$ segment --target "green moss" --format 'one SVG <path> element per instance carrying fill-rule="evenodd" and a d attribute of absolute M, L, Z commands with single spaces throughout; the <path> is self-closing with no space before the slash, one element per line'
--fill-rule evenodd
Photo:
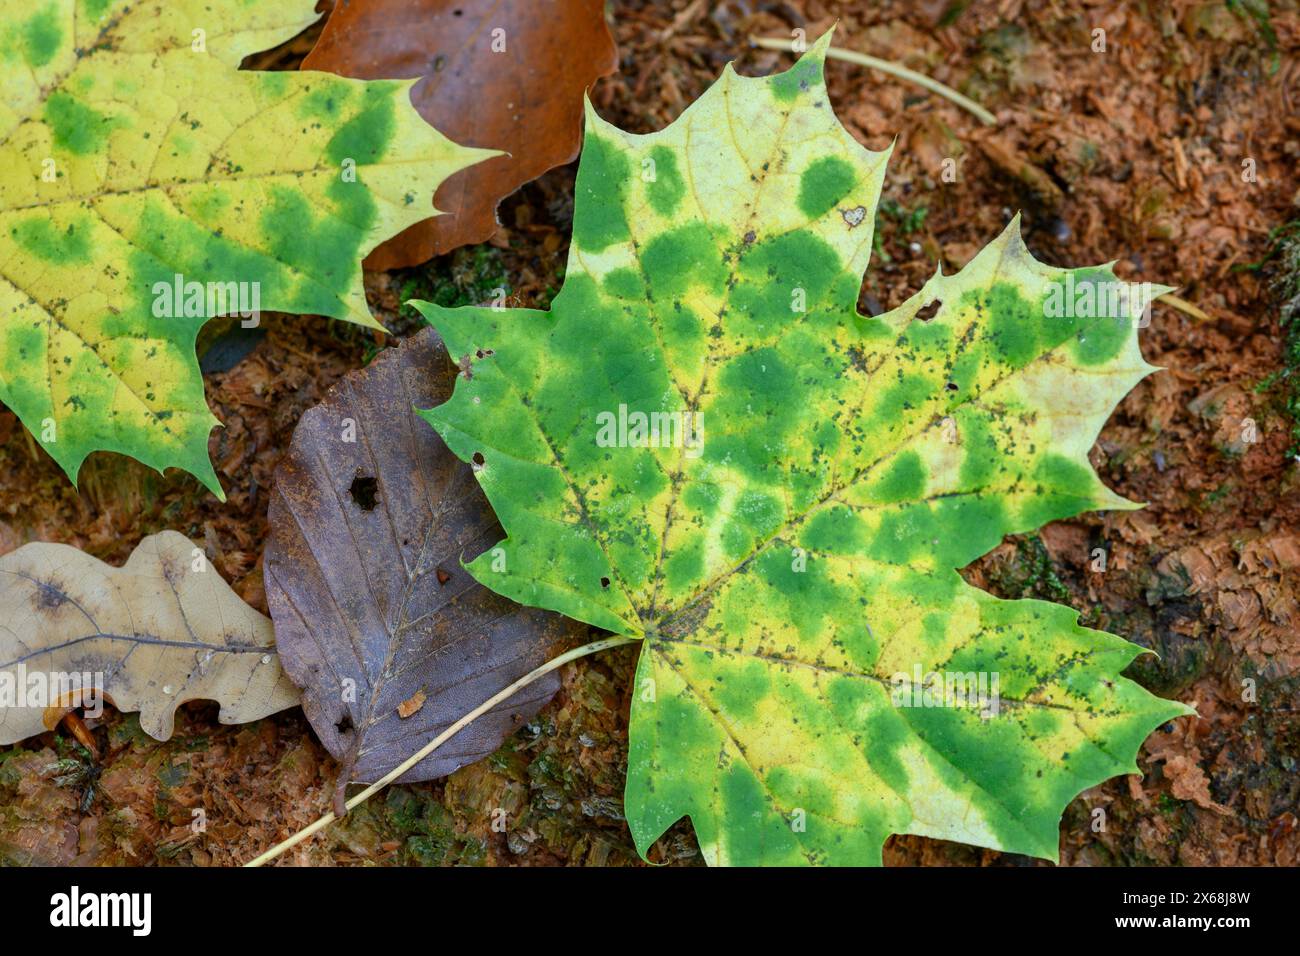
<path fill-rule="evenodd" d="M 880 233 L 884 232 L 884 221 L 891 221 L 896 225 L 892 231 L 898 238 L 904 238 L 923 229 L 928 215 L 928 207 L 923 204 L 910 209 L 891 198 L 883 198 L 879 205 Z"/>
<path fill-rule="evenodd" d="M 1272 392 L 1276 397 L 1280 410 L 1291 422 L 1291 445 L 1287 452 L 1288 457 L 1300 460 L 1300 219 L 1290 221 L 1272 230 L 1269 235 L 1270 247 L 1263 259 L 1241 267 L 1242 271 L 1253 271 L 1271 275 L 1271 287 L 1280 304 L 1278 316 L 1284 339 L 1284 346 L 1281 366 L 1261 381 L 1255 388 L 1256 393 Z"/>
<path fill-rule="evenodd" d="M 414 308 L 405 304 L 412 299 L 426 300 L 440 306 L 451 308 L 465 306 L 491 304 L 501 290 L 510 289 L 508 272 L 499 250 L 488 244 L 460 248 L 450 256 L 440 257 L 420 266 L 395 272 L 401 303 L 400 316 L 412 322 L 412 329 L 425 321 Z M 402 331 L 407 327 L 399 324 L 393 331 Z"/>
<path fill-rule="evenodd" d="M 1259 35 L 1264 42 L 1266 51 L 1269 55 L 1269 74 L 1275 74 L 1281 66 L 1281 59 L 1276 31 L 1272 23 L 1268 0 L 1226 0 L 1225 7 L 1234 14 L 1253 23 Z"/>
<path fill-rule="evenodd" d="M 1068 604 L 1072 595 L 1061 580 L 1040 537 L 1035 534 L 1015 537 L 1016 553 L 1014 559 L 1008 563 L 995 565 L 990 571 L 989 577 L 999 593 L 1014 599 L 1034 598 Z"/>
<path fill-rule="evenodd" d="M 919 206 L 910 209 L 895 199 L 884 198 L 880 200 L 880 205 L 876 211 L 876 230 L 871 236 L 871 258 L 878 258 L 883 263 L 892 263 L 893 259 L 887 247 L 891 239 L 906 239 L 910 235 L 923 229 L 930 212 L 930 206 Z M 866 276 L 873 286 L 877 280 L 875 268 Z"/>

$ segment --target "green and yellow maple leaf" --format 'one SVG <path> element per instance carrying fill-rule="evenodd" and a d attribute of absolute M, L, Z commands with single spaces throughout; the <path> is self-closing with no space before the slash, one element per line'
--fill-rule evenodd
<path fill-rule="evenodd" d="M 322 314 L 376 328 L 362 288 L 360 260 L 373 246 L 432 213 L 426 201 L 441 180 L 493 152 L 460 148 L 423 123 L 409 102 L 410 82 L 362 82 L 320 73 L 239 71 L 242 58 L 291 38 L 318 17 L 311 0 L 0 0 L 0 386 L 0 396 L 75 482 L 82 460 L 95 449 L 124 452 L 158 469 L 181 466 L 222 494 L 207 454 L 207 435 L 217 422 L 206 405 L 194 348 L 197 331 L 210 315 L 267 310 Z"/>
<path fill-rule="evenodd" d="M 1056 859 L 1061 811 L 1078 792 L 1116 774 L 1136 772 L 1135 752 L 1152 727 L 1188 711 L 1119 676 L 1141 648 L 1079 624 L 1073 609 L 1033 600 L 1002 601 L 966 584 L 955 572 L 1009 535 L 1091 509 L 1135 508 L 1101 484 L 1086 454 L 1116 402 L 1150 370 L 1138 351 L 1135 321 L 1159 287 L 1120 303 L 1103 295 L 1117 285 L 1110 269 L 1058 270 L 1033 260 L 1014 223 L 955 276 L 936 275 L 900 309 L 875 319 L 856 313 L 887 156 L 860 147 L 832 114 L 822 76 L 826 38 L 785 74 L 744 79 L 731 70 L 665 131 L 631 136 L 589 114 L 566 283 L 549 311 L 422 308 L 465 371 L 450 402 L 424 414 L 458 455 L 471 462 L 509 537 L 469 566 L 478 579 L 504 595 L 643 640 L 632 702 L 626 814 L 641 853 L 686 814 L 710 863 L 879 863 L 889 834 L 919 834 Z M 916 313 L 938 299 L 941 308 L 928 322 Z"/>

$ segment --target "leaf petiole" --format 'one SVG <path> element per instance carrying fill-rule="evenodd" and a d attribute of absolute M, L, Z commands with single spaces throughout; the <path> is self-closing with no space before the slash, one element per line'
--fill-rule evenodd
<path fill-rule="evenodd" d="M 490 698 L 456 721 L 422 748 L 377 781 L 348 800 L 345 805 L 350 811 L 402 776 L 448 740 L 475 720 L 543 676 L 571 661 L 604 650 L 640 641 L 641 637 L 613 636 L 578 647 L 554 658 L 525 675 Z M 247 863 L 244 867 L 259 867 L 304 841 L 336 820 L 337 816 L 332 811 Z"/>
<path fill-rule="evenodd" d="M 874 69 L 920 86 L 945 98 L 970 112 L 986 125 L 992 126 L 997 125 L 997 118 L 989 111 L 971 99 L 943 84 L 925 75 L 893 62 L 831 45 L 826 51 L 826 56 Z M 758 37 L 750 36 L 750 41 L 753 45 L 765 49 L 790 52 L 798 52 L 793 41 L 782 38 Z"/>

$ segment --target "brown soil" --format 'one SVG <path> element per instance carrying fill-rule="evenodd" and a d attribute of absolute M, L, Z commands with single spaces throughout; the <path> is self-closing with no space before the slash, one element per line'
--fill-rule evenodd
<path fill-rule="evenodd" d="M 592 92 L 602 116 L 639 133 L 669 124 L 733 58 L 744 74 L 770 73 L 789 58 L 749 48 L 748 34 L 787 37 L 795 26 L 814 38 L 837 19 L 836 44 L 899 61 L 969 94 L 998 115 L 994 129 L 941 98 L 859 67 L 833 61 L 827 69 L 833 101 L 842 120 L 870 148 L 896 146 L 878 224 L 881 240 L 859 303 L 871 313 L 897 305 L 942 261 L 955 270 L 1022 209 L 1027 243 L 1041 260 L 1067 266 L 1117 259 L 1121 276 L 1174 285 L 1206 318 L 1159 304 L 1142 342 L 1148 360 L 1167 369 L 1142 382 L 1116 411 L 1093 451 L 1097 470 L 1116 492 L 1151 505 L 1141 513 L 1091 515 L 1009 541 L 967 571 L 970 579 L 1001 595 L 1065 601 L 1098 625 L 1158 651 L 1130 672 L 1152 691 L 1194 704 L 1200 715 L 1154 732 L 1138 758 L 1144 777 L 1118 778 L 1084 793 L 1067 809 L 1061 830 L 1063 864 L 1297 864 L 1300 742 L 1300 499 L 1286 391 L 1292 373 L 1269 269 L 1243 269 L 1269 253 L 1269 230 L 1299 217 L 1300 19 L 1294 3 L 1275 3 L 1267 25 L 1225 3 L 1122 4 L 940 0 L 889 2 L 618 0 L 610 8 L 622 69 Z M 59 731 L 0 752 L 0 862 L 217 865 L 242 862 L 328 810 L 335 768 L 296 709 L 246 727 L 220 727 L 213 705 L 185 706 L 168 744 L 143 736 L 134 717 L 112 714 L 91 725 L 97 757 Z M 120 563 L 144 536 L 169 527 L 191 535 L 244 598 L 265 611 L 261 572 L 269 484 L 299 416 L 385 342 L 380 336 L 319 318 L 270 315 L 264 338 L 231 369 L 206 375 L 210 404 L 225 426 L 212 434 L 211 453 L 230 499 L 222 505 L 184 474 L 158 475 L 121 456 L 93 455 L 75 491 L 7 411 L 0 410 L 0 554 L 32 540 L 62 541 Z M 568 666 L 560 696 L 496 755 L 434 784 L 393 788 L 287 857 L 297 863 L 613 864 L 637 861 L 621 812 L 631 650 Z M 412 294 L 475 302 L 504 275 L 514 305 L 545 307 L 560 283 L 572 212 L 574 167 L 554 171 L 505 202 L 493 242 L 398 273 L 367 274 L 372 306 L 398 336 L 417 328 L 399 301 Z M 1032 860 L 917 838 L 894 838 L 886 848 L 887 864 L 1027 864 Z M 653 852 L 666 862 L 699 863 L 690 826 L 679 823 Z M 311 33 L 249 65 L 291 69 L 312 44 Z M 507 810 L 507 833 L 492 831 L 493 808 Z M 944 158 L 957 160 L 958 182 L 942 181 Z M 1093 52 L 1094 28 L 1105 29 L 1106 52 Z M 194 809 L 205 811 L 206 832 L 193 833 Z M 204 338 L 229 346 L 219 327 Z"/>

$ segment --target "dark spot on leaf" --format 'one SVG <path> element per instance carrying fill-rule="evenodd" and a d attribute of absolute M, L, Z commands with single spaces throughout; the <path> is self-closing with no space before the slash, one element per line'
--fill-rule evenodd
<path fill-rule="evenodd" d="M 66 594 L 58 587 L 51 583 L 37 582 L 36 606 L 40 610 L 56 610 L 68 601 Z"/>

